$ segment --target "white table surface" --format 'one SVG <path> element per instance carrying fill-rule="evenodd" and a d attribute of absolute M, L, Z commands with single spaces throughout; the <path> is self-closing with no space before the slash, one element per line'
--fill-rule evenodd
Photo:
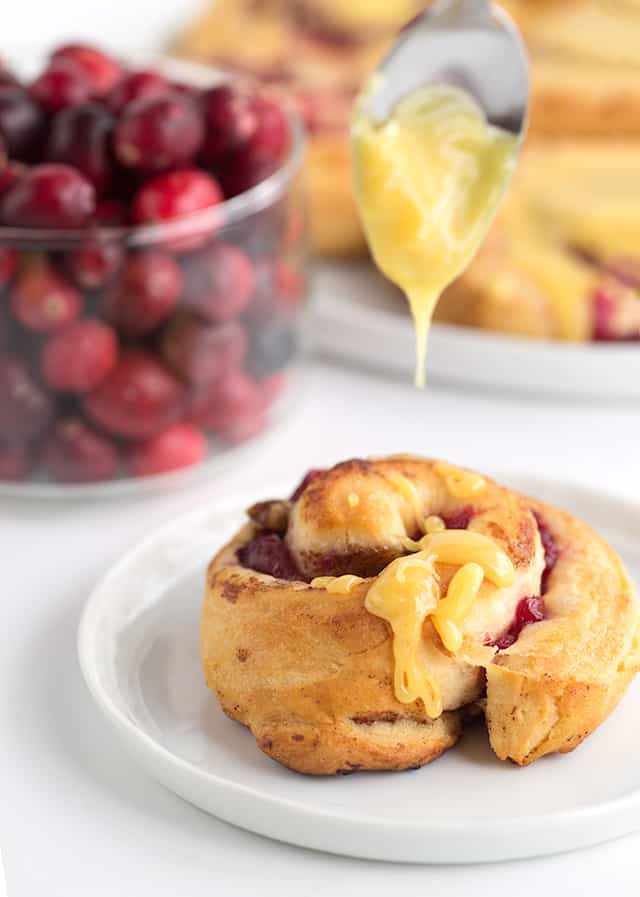
<path fill-rule="evenodd" d="M 640 417 L 630 407 L 576 406 L 458 393 L 433 387 L 420 396 L 407 383 L 316 363 L 310 371 L 307 398 L 288 424 L 279 444 L 240 472 L 168 497 L 61 503 L 1 501 L 0 512 L 4 634 L 0 656 L 0 734 L 3 761 L 0 770 L 0 842 L 4 852 L 10 897 L 34 897 L 38 894 L 144 897 L 235 897 L 344 894 L 388 897 L 389 889 L 411 888 L 444 897 L 513 893 L 527 897 L 551 886 L 551 894 L 590 896 L 605 891 L 620 897 L 637 894 L 640 883 L 640 834 L 601 847 L 536 861 L 469 867 L 396 866 L 334 857 L 271 842 L 206 816 L 146 778 L 129 759 L 91 701 L 80 676 L 75 651 L 75 634 L 82 603 L 95 580 L 131 542 L 177 513 L 234 490 L 262 489 L 268 481 L 351 456 L 404 450 L 428 453 L 485 468 L 509 468 L 603 486 L 621 495 L 640 495 L 640 470 L 637 463 Z"/>
<path fill-rule="evenodd" d="M 89 897 L 231 897 L 323 895 L 384 897 L 403 890 L 448 897 L 512 894 L 525 897 L 546 893 L 582 897 L 605 893 L 623 897 L 638 894 L 640 879 L 640 834 L 594 849 L 534 861 L 470 867 L 397 866 L 334 857 L 279 844 L 223 824 L 188 805 L 142 775 L 122 749 L 92 703 L 80 677 L 75 651 L 75 633 L 82 604 L 95 579 L 136 539 L 179 512 L 238 488 L 244 491 L 297 471 L 356 455 L 396 451 L 425 452 L 483 468 L 516 469 L 605 487 L 624 496 L 640 497 L 640 415 L 632 407 L 580 406 L 493 397 L 434 388 L 418 396 L 408 384 L 318 364 L 311 370 L 308 397 L 291 422 L 280 446 L 232 476 L 164 498 L 126 499 L 86 503 L 0 501 L 0 560 L 2 564 L 2 635 L 0 655 L 0 836 L 10 897 Z M 92 34 L 107 44 L 133 48 L 162 44 L 203 0 L 55 0 L 21 0 L 11 5 L 2 40 L 15 47 Z"/>

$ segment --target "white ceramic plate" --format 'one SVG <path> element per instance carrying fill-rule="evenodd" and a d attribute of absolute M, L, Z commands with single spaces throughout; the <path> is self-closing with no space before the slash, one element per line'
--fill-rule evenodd
<path fill-rule="evenodd" d="M 238 826 L 297 845 L 353 856 L 395 861 L 464 863 L 503 860 L 558 852 L 608 840 L 640 828 L 640 768 L 635 747 L 640 740 L 640 679 L 629 691 L 613 716 L 573 754 L 547 757 L 523 770 L 494 758 L 481 727 L 465 735 L 460 744 L 436 762 L 420 770 L 400 773 L 361 773 L 348 777 L 316 779 L 290 772 L 259 752 L 248 730 L 226 718 L 203 683 L 198 654 L 199 613 L 207 560 L 238 526 L 248 500 L 239 499 L 194 513 L 155 533 L 124 556 L 91 593 L 79 630 L 79 660 L 93 697 L 143 769 L 174 792 L 207 811 Z M 579 488 L 505 477 L 513 486 L 569 509 L 596 526 L 620 550 L 636 579 L 640 574 L 640 507 Z M 274 487 L 270 496 L 287 493 Z"/>
<path fill-rule="evenodd" d="M 461 383 L 504 391 L 593 399 L 630 399 L 640 397 L 640 343 L 609 344 L 605 343 L 579 344 L 534 340 L 470 328 L 437 323 L 431 329 L 427 359 L 427 378 L 433 381 Z M 356 364 L 393 372 L 412 379 L 415 365 L 415 339 L 412 321 L 408 309 L 399 292 L 377 274 L 372 265 L 361 262 L 318 265 L 314 286 L 315 314 L 314 337 L 318 346 L 325 354 Z"/>

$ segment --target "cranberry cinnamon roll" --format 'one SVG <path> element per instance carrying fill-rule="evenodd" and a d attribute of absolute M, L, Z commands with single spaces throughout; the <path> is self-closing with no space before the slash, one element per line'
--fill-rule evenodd
<path fill-rule="evenodd" d="M 558 510 L 519 495 L 478 474 L 411 455 L 348 461 L 325 471 L 312 471 L 289 500 L 266 501 L 249 509 L 249 521 L 210 563 L 202 617 L 201 647 L 205 678 L 228 715 L 250 727 L 260 749 L 287 767 L 309 774 L 402 769 L 425 765 L 456 743 L 469 719 L 484 711 L 492 747 L 498 756 L 525 765 L 543 754 L 574 749 L 613 709 L 640 664 L 638 604 L 634 589 L 617 554 L 586 526 Z"/>

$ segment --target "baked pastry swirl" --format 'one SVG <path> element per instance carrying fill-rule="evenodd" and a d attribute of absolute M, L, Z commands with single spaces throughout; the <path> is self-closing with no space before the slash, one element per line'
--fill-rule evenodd
<path fill-rule="evenodd" d="M 484 711 L 491 744 L 498 757 L 525 765 L 547 753 L 571 751 L 611 713 L 640 664 L 639 613 L 635 590 L 617 554 L 587 526 L 559 510 L 524 497 L 477 474 L 411 455 L 371 460 L 352 460 L 308 475 L 290 500 L 266 501 L 249 509 L 249 521 L 210 562 L 201 625 L 201 654 L 206 681 L 229 716 L 250 727 L 260 749 L 279 762 L 299 772 L 322 775 L 359 770 L 396 770 L 425 765 L 455 744 L 468 720 Z"/>

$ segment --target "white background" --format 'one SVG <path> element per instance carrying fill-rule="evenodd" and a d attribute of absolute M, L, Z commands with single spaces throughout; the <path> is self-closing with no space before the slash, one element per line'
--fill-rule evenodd
<path fill-rule="evenodd" d="M 138 772 L 94 707 L 80 678 L 75 652 L 75 633 L 81 606 L 94 581 L 131 542 L 177 513 L 236 489 L 263 489 L 267 481 L 350 456 L 391 451 L 423 452 L 483 468 L 514 469 L 596 485 L 628 497 L 640 497 L 640 419 L 635 406 L 551 404 L 433 387 L 420 396 L 406 383 L 317 363 L 310 373 L 307 397 L 282 436 L 279 446 L 222 480 L 163 498 L 56 504 L 2 500 L 0 504 L 0 552 L 2 595 L 0 670 L 0 836 L 10 897 L 34 897 L 39 894 L 102 897 L 230 897 L 326 895 L 385 896 L 402 891 L 452 897 L 512 894 L 525 897 L 546 893 L 585 897 L 598 894 L 638 895 L 640 883 L 640 835 L 565 856 L 507 864 L 466 867 L 397 866 L 332 857 L 283 845 L 237 830 L 190 807 Z M 97 3 L 62 0 L 5 0 L 2 43 L 22 45 L 86 35 L 120 46 L 139 47 L 162 43 L 199 3 L 164 0 L 122 0 Z"/>

